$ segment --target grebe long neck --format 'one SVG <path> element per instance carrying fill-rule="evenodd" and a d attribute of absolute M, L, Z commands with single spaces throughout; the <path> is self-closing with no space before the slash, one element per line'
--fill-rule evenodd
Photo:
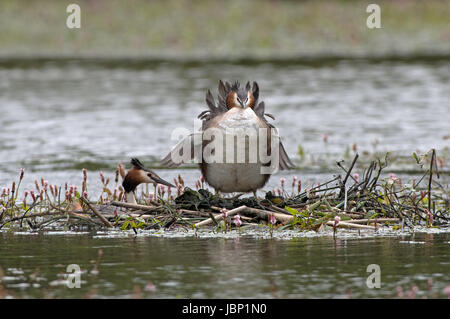
<path fill-rule="evenodd" d="M 132 204 L 137 204 L 134 194 L 134 192 L 127 192 L 126 194 L 125 192 L 126 198 L 126 202 Z"/>

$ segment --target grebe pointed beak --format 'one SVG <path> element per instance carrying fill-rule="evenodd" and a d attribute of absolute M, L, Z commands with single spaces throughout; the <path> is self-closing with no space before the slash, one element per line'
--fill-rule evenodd
<path fill-rule="evenodd" d="M 145 171 L 150 180 L 154 183 L 161 184 L 174 188 L 176 188 L 177 187 L 159 177 L 156 173 L 149 169 L 143 166 L 141 166 L 141 169 Z"/>
<path fill-rule="evenodd" d="M 154 173 L 149 173 L 148 175 L 149 177 L 154 183 L 161 184 L 174 188 L 176 188 L 176 186 L 164 180 Z"/>

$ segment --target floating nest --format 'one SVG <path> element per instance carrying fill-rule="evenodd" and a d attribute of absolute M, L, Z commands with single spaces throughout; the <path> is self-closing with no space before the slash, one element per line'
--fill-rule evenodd
<path fill-rule="evenodd" d="M 166 229 L 212 227 L 217 230 L 252 226 L 267 225 L 271 230 L 276 229 L 320 230 L 327 226 L 332 227 L 335 231 L 342 227 L 373 230 L 389 225 L 395 228 L 412 227 L 419 225 L 425 225 L 429 227 L 449 227 L 449 190 L 434 179 L 439 177 L 437 170 L 435 150 L 431 150 L 420 157 L 414 157 L 419 165 L 428 167 L 423 176 L 418 180 L 408 184 L 402 183 L 401 179 L 392 174 L 387 178 L 382 178 L 382 171 L 387 165 L 387 158 L 370 163 L 361 176 L 351 173 L 358 159 L 357 154 L 347 169 L 342 161 L 337 163 L 343 174 L 338 174 L 332 179 L 316 186 L 302 191 L 300 184 L 292 185 L 292 192 L 286 191 L 283 183 L 277 195 L 270 191 L 265 194 L 264 198 L 245 197 L 241 194 L 231 197 L 227 197 L 212 193 L 206 189 L 195 190 L 175 182 L 181 191 L 176 197 L 160 195 L 150 200 L 141 198 L 140 204 L 131 204 L 116 200 L 123 195 L 118 196 L 107 188 L 109 181 L 102 180 L 106 197 L 94 203 L 75 190 L 72 197 L 66 195 L 65 200 L 56 202 L 57 188 L 51 191 L 53 198 L 45 191 L 40 190 L 39 196 L 33 197 L 33 204 L 27 204 L 26 199 L 21 203 L 9 195 L 0 197 L 0 229 L 27 229 L 31 231 L 62 229 L 78 230 L 111 228 L 132 229 L 137 232 L 141 229 Z M 118 185 L 118 176 L 116 172 L 116 185 Z M 36 180 L 36 187 L 40 188 Z"/>

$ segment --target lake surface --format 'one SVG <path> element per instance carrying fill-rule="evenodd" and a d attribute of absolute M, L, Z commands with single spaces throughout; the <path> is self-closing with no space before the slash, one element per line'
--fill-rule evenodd
<path fill-rule="evenodd" d="M 113 179 L 114 168 L 119 161 L 126 162 L 134 155 L 151 167 L 177 143 L 170 138 L 174 128 L 183 127 L 193 131 L 195 118 L 205 107 L 205 91 L 210 88 L 216 97 L 218 79 L 248 81 L 258 80 L 262 100 L 266 101 L 266 111 L 275 115 L 276 119 L 273 123 L 278 127 L 288 153 L 295 162 L 299 161 L 298 146 L 302 146 L 305 152 L 316 158 L 326 153 L 330 160 L 319 172 L 281 172 L 269 181 L 268 190 L 279 183 L 279 176 L 299 175 L 299 178 L 322 181 L 331 177 L 330 171 L 336 168 L 334 162 L 341 159 L 346 149 L 356 143 L 359 151 L 395 151 L 409 155 L 416 151 L 424 152 L 433 147 L 439 151 L 449 147 L 450 139 L 442 138 L 449 134 L 450 108 L 450 58 L 435 59 L 391 60 L 311 60 L 284 62 L 189 62 L 185 63 L 132 60 L 103 61 L 99 60 L 0 60 L 0 186 L 9 186 L 24 166 L 27 170 L 24 186 L 31 188 L 35 179 L 43 177 L 53 184 L 81 183 L 81 169 L 86 166 L 91 172 L 88 179 L 92 190 L 100 187 L 97 171 L 102 170 Z M 199 170 L 185 170 L 182 175 L 192 188 L 200 175 Z M 171 180 L 178 172 L 160 169 L 161 177 Z M 323 142 L 324 133 L 328 134 L 328 144 Z"/>
<path fill-rule="evenodd" d="M 134 155 L 153 168 L 175 143 L 170 136 L 175 128 L 184 127 L 193 130 L 195 117 L 204 109 L 205 92 L 209 87 L 216 97 L 218 79 L 258 81 L 267 112 L 276 115 L 274 123 L 279 129 L 286 149 L 295 163 L 299 163 L 298 146 L 314 159 L 325 155 L 329 160 L 317 170 L 306 167 L 288 172 L 278 172 L 266 186 L 267 190 L 279 185 L 279 178 L 297 175 L 306 183 L 329 180 L 336 171 L 334 162 L 341 159 L 346 149 L 356 143 L 359 152 L 393 151 L 410 156 L 414 152 L 424 152 L 433 147 L 440 152 L 448 149 L 450 92 L 449 88 L 450 58 L 435 59 L 353 60 L 335 59 L 282 62 L 157 62 L 137 60 L 0 60 L 0 187 L 9 187 L 16 180 L 22 167 L 27 170 L 20 191 L 34 188 L 34 180 L 43 177 L 53 185 L 82 184 L 81 168 L 88 167 L 88 188 L 92 194 L 100 190 L 99 170 L 112 179 L 117 162 L 127 162 Z M 244 236 L 237 238 L 198 238 L 112 237 L 95 234 L 67 234 L 41 235 L 0 232 L 0 295 L 7 290 L 10 295 L 23 298 L 44 297 L 141 297 L 244 298 L 395 297 L 397 285 L 409 290 L 415 284 L 420 288 L 419 296 L 442 297 L 442 289 L 449 284 L 449 234 L 418 234 L 401 237 L 341 238 L 324 237 L 283 240 L 258 239 Z M 67 264 L 78 264 L 83 272 L 81 289 L 68 289 L 63 280 Z M 201 174 L 197 169 L 170 170 L 159 168 L 156 172 L 169 181 L 181 172 L 188 186 L 192 187 Z M 368 264 L 380 264 L 381 272 L 381 289 L 369 289 L 366 285 Z M 100 249 L 103 254 L 98 262 L 98 273 L 93 272 Z M 448 161 L 441 176 L 448 180 Z M 323 142 L 324 134 L 328 134 L 328 143 Z M 429 279 L 433 287 L 428 292 Z"/>
<path fill-rule="evenodd" d="M 0 265 L 4 274 L 0 284 L 13 296 L 23 298 L 89 298 L 111 297 L 130 298 L 326 298 L 397 297 L 396 287 L 401 287 L 406 295 L 415 284 L 419 289 L 415 297 L 446 297 L 442 290 L 450 283 L 450 234 L 422 234 L 408 235 L 398 238 L 382 237 L 345 239 L 329 237 L 301 238 L 286 240 L 241 237 L 230 239 L 218 238 L 176 238 L 134 237 L 123 238 L 101 235 L 16 235 L 0 232 Z M 81 271 L 81 288 L 71 288 L 66 287 L 64 274 L 69 264 L 79 264 Z M 368 288 L 366 281 L 371 272 L 366 272 L 369 264 L 379 264 L 381 272 L 381 288 Z M 103 255 L 98 259 L 100 249 Z"/>

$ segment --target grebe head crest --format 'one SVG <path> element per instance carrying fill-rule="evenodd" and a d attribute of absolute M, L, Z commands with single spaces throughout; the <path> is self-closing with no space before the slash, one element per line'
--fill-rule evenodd
<path fill-rule="evenodd" d="M 227 96 L 226 103 L 227 108 L 230 109 L 234 107 L 246 108 L 247 107 L 254 108 L 257 97 L 256 98 L 254 94 L 254 90 L 250 90 L 250 84 L 248 81 L 245 88 L 240 88 L 240 84 L 237 80 L 231 87 L 231 89 Z M 257 88 L 257 84 L 254 81 L 254 88 Z"/>
<path fill-rule="evenodd" d="M 122 185 L 126 193 L 134 191 L 139 184 L 143 183 L 147 183 L 162 184 L 171 187 L 175 188 L 175 186 L 159 177 L 156 173 L 151 170 L 147 168 L 136 158 L 132 158 L 130 163 L 134 166 L 129 170 L 124 179 Z"/>

